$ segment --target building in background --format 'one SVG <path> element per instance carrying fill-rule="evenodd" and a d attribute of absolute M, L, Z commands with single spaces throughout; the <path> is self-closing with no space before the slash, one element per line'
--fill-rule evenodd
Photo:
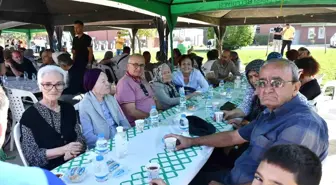
<path fill-rule="evenodd" d="M 336 24 L 332 23 L 302 23 L 300 24 L 291 24 L 296 30 L 295 37 L 293 41 L 294 46 L 295 45 L 300 45 L 319 44 L 324 44 L 326 38 L 326 43 L 330 45 L 330 39 L 336 32 Z M 256 35 L 263 35 L 268 38 L 268 35 L 271 29 L 276 27 L 280 24 L 269 24 L 265 25 L 257 25 L 256 28 Z M 272 39 L 269 40 L 272 41 Z"/>

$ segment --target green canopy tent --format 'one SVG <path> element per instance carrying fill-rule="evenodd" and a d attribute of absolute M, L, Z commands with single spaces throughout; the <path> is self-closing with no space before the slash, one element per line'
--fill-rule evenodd
<path fill-rule="evenodd" d="M 166 17 L 167 23 L 170 30 L 175 28 L 177 17 L 180 16 L 187 17 L 206 22 L 219 26 L 215 31 L 217 37 L 221 40 L 225 31 L 225 26 L 227 25 L 258 24 L 306 22 L 336 22 L 336 0 L 250 0 L 135 0 L 131 1 L 127 0 L 113 0 L 113 1 L 137 7 Z M 172 34 L 170 34 L 171 50 L 172 50 Z"/>

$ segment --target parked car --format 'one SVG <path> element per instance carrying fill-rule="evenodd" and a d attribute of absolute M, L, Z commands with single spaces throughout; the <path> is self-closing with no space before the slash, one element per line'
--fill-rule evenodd
<path fill-rule="evenodd" d="M 336 33 L 331 37 L 330 42 L 330 47 L 336 47 Z"/>

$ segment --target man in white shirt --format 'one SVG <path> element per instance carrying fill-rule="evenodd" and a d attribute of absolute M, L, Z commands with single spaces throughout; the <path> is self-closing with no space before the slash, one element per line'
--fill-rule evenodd
<path fill-rule="evenodd" d="M 50 172 L 46 170 L 35 167 L 24 167 L 4 162 L 0 161 L 0 184 L 7 185 L 65 185 L 63 181 Z M 9 103 L 7 98 L 1 86 L 0 87 L 0 149 L 4 143 L 7 124 L 7 114 Z"/>
<path fill-rule="evenodd" d="M 126 74 L 128 61 L 129 59 L 130 52 L 130 48 L 127 46 L 126 45 L 123 49 L 123 53 L 120 55 L 116 56 L 110 60 L 113 62 L 111 66 L 116 73 L 116 76 L 118 80 L 120 79 Z"/>
<path fill-rule="evenodd" d="M 207 55 L 208 60 L 207 62 L 203 64 L 202 68 L 202 72 L 203 70 L 205 77 L 211 70 L 211 68 L 213 64 L 217 59 L 218 61 L 218 50 L 214 49 L 209 51 L 208 50 Z"/>

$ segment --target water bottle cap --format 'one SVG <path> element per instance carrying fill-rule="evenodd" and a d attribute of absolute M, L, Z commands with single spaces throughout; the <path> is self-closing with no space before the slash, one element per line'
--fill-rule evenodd
<path fill-rule="evenodd" d="M 104 157 L 100 155 L 99 155 L 97 156 L 96 157 L 96 161 L 100 161 L 104 160 Z"/>
<path fill-rule="evenodd" d="M 156 106 L 154 105 L 152 105 L 152 109 L 156 109 Z"/>
<path fill-rule="evenodd" d="M 99 133 L 98 136 L 98 138 L 104 138 L 104 133 Z"/>
<path fill-rule="evenodd" d="M 121 126 L 119 126 L 116 128 L 117 132 L 123 132 L 123 127 Z"/>
<path fill-rule="evenodd" d="M 182 118 L 186 118 L 186 114 L 181 114 L 181 116 Z"/>

